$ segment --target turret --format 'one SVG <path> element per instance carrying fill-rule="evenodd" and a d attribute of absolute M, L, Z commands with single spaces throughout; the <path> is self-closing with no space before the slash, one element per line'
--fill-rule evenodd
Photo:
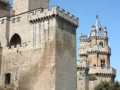
<path fill-rule="evenodd" d="M 98 84 L 101 80 L 114 81 L 116 75 L 116 71 L 115 69 L 110 67 L 110 61 L 111 49 L 108 45 L 107 28 L 102 28 L 102 26 L 99 21 L 98 16 L 99 15 L 96 15 L 96 19 L 94 25 L 92 27 L 90 34 L 90 36 L 84 35 L 81 34 L 80 37 L 80 43 L 79 54 L 81 61 L 78 63 L 77 64 L 78 67 L 76 68 L 79 68 L 77 72 L 78 78 L 81 77 L 79 81 L 78 82 L 78 90 L 88 90 L 85 88 L 89 86 L 89 90 L 93 90 L 96 84 Z M 85 63 L 84 61 L 90 62 L 89 63 L 89 69 L 87 69 L 86 65 L 85 67 Z M 87 78 L 88 77 L 83 75 L 85 74 L 80 74 L 82 73 L 80 72 L 84 73 L 83 72 L 83 70 L 86 75 L 88 75 L 89 76 L 89 81 L 88 82 L 85 80 L 88 80 Z M 89 70 L 88 74 L 86 74 L 86 70 Z M 83 68 L 84 66 L 84 69 Z"/>
<path fill-rule="evenodd" d="M 107 37 L 107 29 L 108 28 L 104 27 L 104 36 Z"/>
<path fill-rule="evenodd" d="M 96 28 L 94 24 L 92 27 L 91 34 L 91 36 L 96 36 Z"/>

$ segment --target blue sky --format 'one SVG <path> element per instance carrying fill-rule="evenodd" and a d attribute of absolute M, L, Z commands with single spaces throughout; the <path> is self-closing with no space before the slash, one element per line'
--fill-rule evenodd
<path fill-rule="evenodd" d="M 120 61 L 119 57 L 120 53 L 119 54 L 120 46 L 120 14 L 120 0 L 49 0 L 50 2 L 50 7 L 56 5 L 57 5 L 74 15 L 79 18 L 79 26 L 76 33 L 77 37 L 76 36 L 77 45 L 76 43 L 77 47 L 77 51 L 79 47 L 79 42 L 78 38 L 80 34 L 81 33 L 85 34 L 89 34 L 91 27 L 94 23 L 95 22 L 96 14 L 98 14 L 100 22 L 101 22 L 102 27 L 107 27 L 109 40 L 109 45 L 112 49 L 111 60 L 111 67 L 113 67 L 117 69 L 117 75 L 116 80 L 120 81 Z M 10 1 L 11 4 L 12 2 L 12 0 L 8 0 Z M 77 54 L 77 59 L 79 59 L 78 55 Z"/>

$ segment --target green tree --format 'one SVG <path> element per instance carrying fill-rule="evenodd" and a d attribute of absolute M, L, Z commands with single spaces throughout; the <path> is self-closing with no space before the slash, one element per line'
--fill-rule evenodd
<path fill-rule="evenodd" d="M 95 86 L 94 90 L 109 90 L 109 86 L 110 88 L 109 83 L 110 82 L 105 81 L 101 81 L 97 86 Z"/>
<path fill-rule="evenodd" d="M 97 85 L 95 86 L 94 90 L 120 90 L 120 82 L 117 81 L 113 82 L 102 81 Z"/>

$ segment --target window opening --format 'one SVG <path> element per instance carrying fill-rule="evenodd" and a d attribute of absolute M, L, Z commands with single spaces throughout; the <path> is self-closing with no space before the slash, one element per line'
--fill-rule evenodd
<path fill-rule="evenodd" d="M 20 17 L 18 17 L 17 20 L 18 23 L 20 21 Z"/>
<path fill-rule="evenodd" d="M 103 47 L 103 42 L 99 42 L 99 45 Z"/>
<path fill-rule="evenodd" d="M 94 64 L 94 67 L 96 67 L 96 64 Z"/>
<path fill-rule="evenodd" d="M 21 39 L 19 35 L 18 34 L 14 34 L 11 39 L 10 41 L 10 45 L 9 48 L 11 48 L 11 46 L 15 46 L 13 47 L 16 48 L 18 44 L 19 45 L 21 46 Z"/>
<path fill-rule="evenodd" d="M 5 75 L 5 83 L 6 85 L 10 84 L 11 75 L 12 74 L 8 73 L 6 74 Z"/>
<path fill-rule="evenodd" d="M 12 23 L 15 23 L 15 18 L 13 18 Z"/>
<path fill-rule="evenodd" d="M 105 67 L 105 60 L 101 60 L 101 67 Z"/>

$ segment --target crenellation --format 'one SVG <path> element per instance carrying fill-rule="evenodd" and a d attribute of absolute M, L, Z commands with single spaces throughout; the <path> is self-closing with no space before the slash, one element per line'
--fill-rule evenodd
<path fill-rule="evenodd" d="M 30 12 L 29 17 L 30 22 L 32 20 L 39 19 L 37 18 L 41 19 L 46 17 L 50 17 L 54 15 L 56 15 L 74 24 L 78 26 L 78 18 L 73 15 L 72 15 L 68 12 L 67 12 L 63 9 L 59 8 L 58 6 L 54 6 L 54 8 L 53 6 L 51 10 L 45 9 L 44 9 L 42 13 L 38 14 L 40 13 L 37 14 L 39 15 L 35 14 L 32 16 L 31 17 L 31 13 L 36 13 L 39 11 Z"/>

